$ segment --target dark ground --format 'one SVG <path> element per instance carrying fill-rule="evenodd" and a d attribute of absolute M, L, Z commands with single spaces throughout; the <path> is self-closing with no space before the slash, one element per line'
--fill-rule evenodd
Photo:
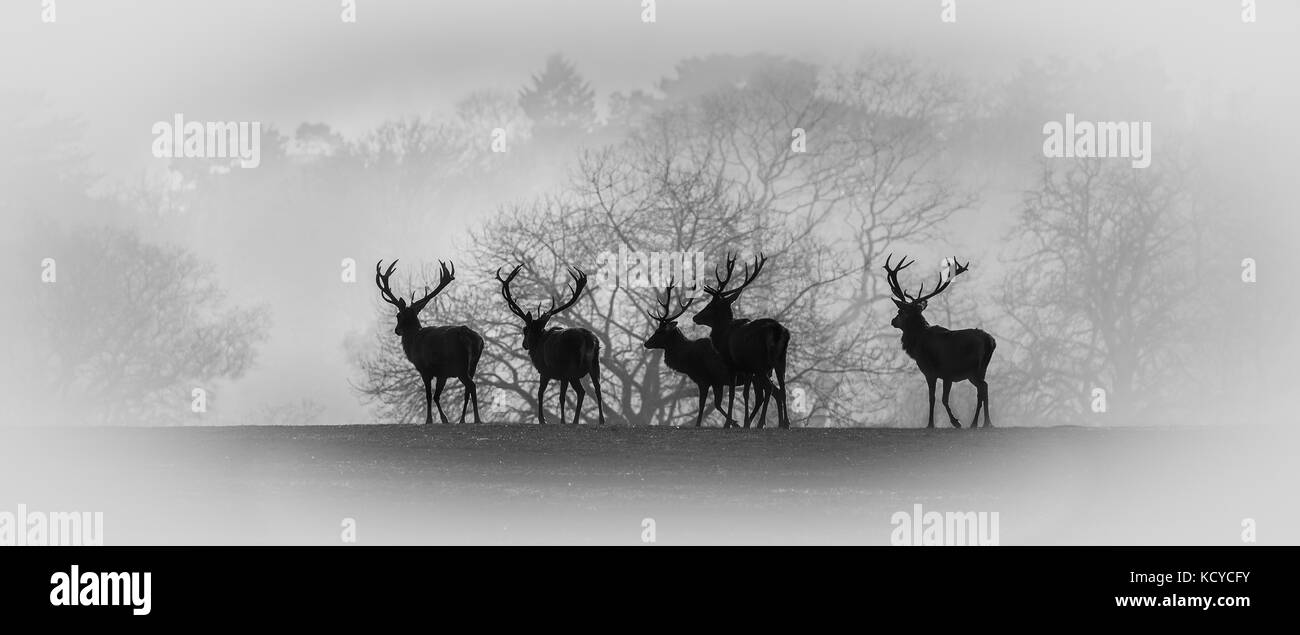
<path fill-rule="evenodd" d="M 430 426 L 275 427 L 84 429 L 0 428 L 0 510 L 14 511 L 19 503 L 44 511 L 104 511 L 104 544 L 339 544 L 342 518 L 355 518 L 360 544 L 521 543 L 641 543 L 642 518 L 654 518 L 658 544 L 744 543 L 889 544 L 891 514 L 919 503 L 928 511 L 999 511 L 1001 544 L 1240 544 L 1242 518 L 1256 519 L 1260 544 L 1299 544 L 1294 434 L 1283 428 L 1244 426 L 1189 428 L 826 429 L 744 430 L 437 424 Z"/>

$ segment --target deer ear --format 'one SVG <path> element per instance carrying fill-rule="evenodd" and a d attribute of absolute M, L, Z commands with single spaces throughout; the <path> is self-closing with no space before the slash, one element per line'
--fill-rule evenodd
<path fill-rule="evenodd" d="M 922 300 L 917 306 L 919 310 L 923 310 L 927 307 L 928 303 L 928 301 Z"/>
<path fill-rule="evenodd" d="M 901 310 L 906 308 L 907 304 L 895 298 L 891 298 L 896 306 Z"/>

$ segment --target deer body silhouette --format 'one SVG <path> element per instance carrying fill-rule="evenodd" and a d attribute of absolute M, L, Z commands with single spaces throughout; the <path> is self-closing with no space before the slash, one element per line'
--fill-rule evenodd
<path fill-rule="evenodd" d="M 524 265 L 517 265 L 504 280 L 497 270 L 497 278 L 502 284 L 501 292 L 512 313 L 523 320 L 523 346 L 540 375 L 537 412 L 539 424 L 544 424 L 544 394 L 548 384 L 553 379 L 560 380 L 560 420 L 564 420 L 565 397 L 570 386 L 576 391 L 576 402 L 573 424 L 577 426 L 586 392 L 579 381 L 584 376 L 590 376 L 598 406 L 598 424 L 604 424 L 603 403 L 600 386 L 600 341 L 590 330 L 583 328 L 547 328 L 547 323 L 553 316 L 570 308 L 580 297 L 587 283 L 587 275 L 576 268 L 569 272 L 574 282 L 569 288 L 572 297 L 557 307 L 556 298 L 552 297 L 550 309 L 544 312 L 538 307 L 536 318 L 531 311 L 523 311 L 515 300 L 509 286 Z"/>
<path fill-rule="evenodd" d="M 376 283 L 384 300 L 397 308 L 397 325 L 394 331 L 401 339 L 405 355 L 419 373 L 424 384 L 426 400 L 426 424 L 432 424 L 432 409 L 436 406 L 442 423 L 448 423 L 448 419 L 440 404 L 440 397 L 448 378 L 458 378 L 464 386 L 461 421 L 465 422 L 467 406 L 472 400 L 475 422 L 481 423 L 474 377 L 484 346 L 484 340 L 477 332 L 465 326 L 421 326 L 419 312 L 454 279 L 454 267 L 440 262 L 440 281 L 437 287 L 417 301 L 412 294 L 410 303 L 392 292 L 389 281 L 397 263 L 395 259 L 385 273 L 381 273 L 382 259 L 376 265 Z M 436 379 L 436 388 L 431 386 Z"/>
<path fill-rule="evenodd" d="M 731 370 L 708 338 L 690 339 L 683 335 L 676 322 L 692 302 L 680 303 L 675 313 L 670 309 L 673 287 L 671 283 L 667 289 L 666 297 L 660 301 L 662 312 L 647 314 L 657 324 L 656 331 L 643 343 L 646 349 L 663 349 L 665 363 L 671 369 L 685 375 L 695 383 L 699 391 L 699 403 L 695 426 L 700 428 L 705 413 L 709 390 L 713 390 L 715 408 L 725 419 L 724 427 L 729 428 L 739 426 L 730 414 L 734 406 L 735 388 L 738 384 L 744 387 L 745 413 L 748 417 L 749 403 L 749 382 L 744 375 Z M 721 401 L 724 386 L 731 389 L 727 410 L 722 410 Z"/>
<path fill-rule="evenodd" d="M 785 383 L 786 359 L 790 335 L 788 330 L 774 319 L 735 319 L 731 307 L 743 290 L 749 286 L 762 270 L 767 258 L 760 255 L 751 274 L 749 265 L 745 266 L 745 280 L 738 288 L 730 290 L 725 289 L 734 274 L 735 256 L 728 256 L 725 277 L 715 272 L 717 287 L 703 287 L 711 297 L 706 307 L 692 318 L 695 323 L 711 327 L 710 339 L 715 349 L 731 370 L 742 375 L 753 383 L 756 397 L 754 411 L 746 415 L 746 428 L 757 414 L 757 427 L 762 428 L 765 424 L 768 401 L 774 393 L 777 398 L 778 425 L 782 428 L 789 428 Z M 769 377 L 774 371 L 776 376 L 776 385 Z"/>
<path fill-rule="evenodd" d="M 991 335 L 981 329 L 968 329 L 953 331 L 940 326 L 930 325 L 923 315 L 928 300 L 943 292 L 955 277 L 967 271 L 969 263 L 961 266 L 954 257 L 951 265 L 957 268 L 951 276 L 941 276 L 934 290 L 928 294 L 924 294 L 924 283 L 915 296 L 907 294 L 898 283 L 897 276 L 898 272 L 914 263 L 903 258 L 897 267 L 890 268 L 891 255 L 885 263 L 887 278 L 898 312 L 891 322 L 892 326 L 902 331 L 902 345 L 905 352 L 915 361 L 928 382 L 929 404 L 928 428 L 934 428 L 935 387 L 938 380 L 943 380 L 942 402 L 954 428 L 961 428 L 961 423 L 949 407 L 949 396 L 952 383 L 968 380 L 977 388 L 977 406 L 969 427 L 977 428 L 981 407 L 984 413 L 984 427 L 991 427 L 986 372 L 996 346 L 996 341 Z"/>

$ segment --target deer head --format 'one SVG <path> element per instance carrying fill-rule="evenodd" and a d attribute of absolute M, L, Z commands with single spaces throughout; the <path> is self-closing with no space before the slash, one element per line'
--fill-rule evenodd
<path fill-rule="evenodd" d="M 545 331 L 549 320 L 555 315 L 568 309 L 580 298 L 588 279 L 587 274 L 576 268 L 569 268 L 569 274 L 572 280 L 568 287 L 570 296 L 568 300 L 557 306 L 557 298 L 552 295 L 550 308 L 542 312 L 540 303 L 536 309 L 536 317 L 533 311 L 525 311 L 520 308 L 510 289 L 510 285 L 522 268 L 522 264 L 516 266 L 505 278 L 501 278 L 501 269 L 497 270 L 496 277 L 502 286 L 502 294 L 512 312 L 524 321 L 523 330 L 523 349 L 530 350 L 536 345 Z"/>
<path fill-rule="evenodd" d="M 409 302 L 405 299 L 395 295 L 391 290 L 389 279 L 393 273 L 398 261 L 394 260 L 385 272 L 381 273 L 382 259 L 377 263 L 375 280 L 384 300 L 397 308 L 395 334 L 401 336 L 407 333 L 416 333 L 421 327 L 418 315 L 423 308 L 443 289 L 454 280 L 454 262 L 449 268 L 448 264 L 440 261 L 440 280 L 438 286 L 431 291 L 425 286 L 426 295 L 416 301 L 413 291 Z"/>
<path fill-rule="evenodd" d="M 671 308 L 674 283 L 670 281 L 666 291 L 666 296 L 659 300 L 660 312 L 647 312 L 648 316 L 656 323 L 656 331 L 643 343 L 646 349 L 667 348 L 674 340 L 683 337 L 675 321 L 691 306 L 693 299 L 683 303 L 679 300 L 675 311 Z"/>
<path fill-rule="evenodd" d="M 742 291 L 750 285 L 761 271 L 767 259 L 761 253 L 755 260 L 752 272 L 749 265 L 745 264 L 745 279 L 739 287 L 730 290 L 726 289 L 734 273 L 737 256 L 729 254 L 726 262 L 725 275 L 720 274 L 715 266 L 716 286 L 703 286 L 704 291 L 711 297 L 708 304 L 692 318 L 695 323 L 712 327 L 728 324 L 734 319 L 731 307 Z"/>
<path fill-rule="evenodd" d="M 892 327 L 902 329 L 911 324 L 917 324 L 923 321 L 922 313 L 926 307 L 929 299 L 941 294 L 950 284 L 954 278 L 968 270 L 969 261 L 963 265 L 954 256 L 951 261 L 955 269 L 951 275 L 946 275 L 947 269 L 940 273 L 939 280 L 932 292 L 926 294 L 924 282 L 915 295 L 910 295 L 904 291 L 897 278 L 899 272 L 915 263 L 914 259 L 910 261 L 904 256 L 897 266 L 891 268 L 892 253 L 887 258 L 884 268 L 887 273 L 887 278 L 898 312 L 891 322 Z"/>

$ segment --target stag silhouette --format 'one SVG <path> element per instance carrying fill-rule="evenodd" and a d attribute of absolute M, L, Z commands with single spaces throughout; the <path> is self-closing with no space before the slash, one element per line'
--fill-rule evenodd
<path fill-rule="evenodd" d="M 928 300 L 943 292 L 955 278 L 968 270 L 969 260 L 966 265 L 959 264 L 955 257 L 950 261 L 955 273 L 946 276 L 946 267 L 933 291 L 926 295 L 924 283 L 915 296 L 907 294 L 898 282 L 897 274 L 916 261 L 907 261 L 905 256 L 896 267 L 890 268 L 891 253 L 884 266 L 898 312 L 891 322 L 892 326 L 902 330 L 902 348 L 915 362 L 927 380 L 929 397 L 929 414 L 927 428 L 934 428 L 935 385 L 937 380 L 943 379 L 942 402 L 954 428 L 960 428 L 961 424 L 948 405 L 951 383 L 969 380 L 977 388 L 977 404 L 970 428 L 976 428 L 982 406 L 984 414 L 984 427 L 991 427 L 988 399 L 988 385 L 984 377 L 996 346 L 995 338 L 979 328 L 951 331 L 943 327 L 930 325 L 923 315 Z"/>
<path fill-rule="evenodd" d="M 586 374 L 592 381 L 598 406 L 599 425 L 605 422 L 600 384 L 600 341 L 590 330 L 583 328 L 547 328 L 547 323 L 553 316 L 570 308 L 580 297 L 587 284 L 587 275 L 574 267 L 569 273 L 573 281 L 569 286 L 570 298 L 558 306 L 553 295 L 550 308 L 544 313 L 538 305 L 536 318 L 531 311 L 522 311 L 509 287 L 522 268 L 520 263 L 503 279 L 499 268 L 496 276 L 501 285 L 501 292 L 511 311 L 523 321 L 523 346 L 540 375 L 537 412 L 539 424 L 544 424 L 544 394 L 550 379 L 558 379 L 561 383 L 560 406 L 560 418 L 563 423 L 565 400 L 568 386 L 572 386 L 577 394 L 573 424 L 577 425 L 585 393 L 580 380 Z"/>
<path fill-rule="evenodd" d="M 711 327 L 710 339 L 714 347 L 733 372 L 743 374 L 753 382 L 756 398 L 754 412 L 747 414 L 745 426 L 749 427 L 751 419 L 758 415 L 757 427 L 764 427 L 768 401 L 774 393 L 777 398 L 778 422 L 781 428 L 789 428 L 785 383 L 786 361 L 790 335 L 788 330 L 777 321 L 771 318 L 749 319 L 734 319 L 732 305 L 761 272 L 767 258 L 760 254 L 751 273 L 749 265 L 745 265 L 745 279 L 739 287 L 731 290 L 726 289 L 734 273 L 736 257 L 728 255 L 725 278 L 715 270 L 716 287 L 704 286 L 705 292 L 710 295 L 710 302 L 693 317 L 693 322 Z M 778 382 L 774 385 L 769 377 L 774 371 Z"/>
<path fill-rule="evenodd" d="M 689 307 L 693 300 L 683 303 L 679 301 L 675 313 L 671 306 L 674 285 L 670 283 L 667 287 L 665 297 L 659 300 L 661 312 L 646 312 L 656 324 L 656 331 L 643 343 L 646 349 L 664 349 L 664 361 L 669 368 L 687 376 L 696 384 L 699 391 L 699 403 L 695 426 L 700 428 L 705 413 L 708 393 L 712 388 L 714 396 L 714 408 L 725 417 L 724 427 L 730 428 L 738 425 L 731 415 L 734 406 L 735 386 L 743 385 L 745 412 L 747 417 L 749 409 L 749 382 L 745 376 L 730 369 L 708 338 L 689 339 L 681 332 L 676 321 Z M 721 401 L 724 386 L 730 388 L 727 411 L 722 409 Z"/>
<path fill-rule="evenodd" d="M 484 346 L 484 339 L 473 330 L 465 326 L 421 326 L 419 312 L 454 279 L 454 263 L 450 267 L 440 261 L 440 280 L 438 286 L 417 301 L 413 291 L 409 303 L 392 292 L 389 281 L 398 261 L 394 259 L 385 273 L 381 273 L 382 259 L 376 265 L 375 281 L 384 300 L 397 308 L 395 334 L 400 337 L 405 355 L 419 373 L 424 385 L 426 400 L 426 424 L 432 424 L 432 408 L 436 405 L 442 423 L 448 423 L 448 419 L 440 404 L 440 398 L 447 379 L 455 376 L 464 386 L 461 423 L 465 421 L 467 405 L 472 399 L 475 422 L 481 423 L 474 377 Z M 431 381 L 437 379 L 436 388 L 431 390 Z"/>

